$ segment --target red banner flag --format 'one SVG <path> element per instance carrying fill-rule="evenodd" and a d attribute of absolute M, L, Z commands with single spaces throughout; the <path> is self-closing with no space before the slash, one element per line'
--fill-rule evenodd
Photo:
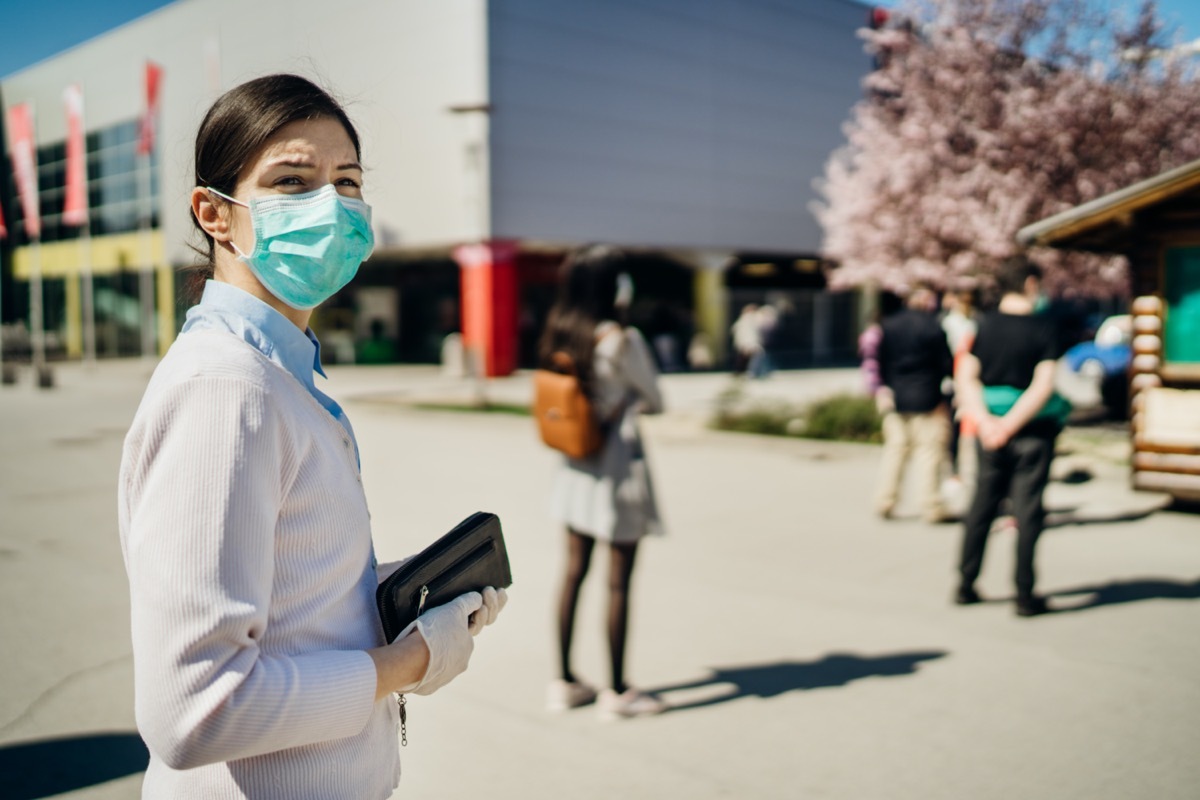
<path fill-rule="evenodd" d="M 156 132 L 156 120 L 158 112 L 159 92 L 162 76 L 162 68 L 153 62 L 147 61 L 145 65 L 145 97 L 146 101 L 144 113 L 141 121 L 139 141 L 136 152 L 140 155 L 148 155 L 153 149 Z"/>
<path fill-rule="evenodd" d="M 9 107 L 8 120 L 8 130 L 10 142 L 10 150 L 17 187 L 22 208 L 26 235 L 32 240 L 40 238 L 41 226 L 38 191 L 38 180 L 34 137 L 33 110 L 27 102 Z"/>
<path fill-rule="evenodd" d="M 64 226 L 81 226 L 88 223 L 88 205 L 86 185 L 86 157 L 83 122 L 83 95 L 79 85 L 75 84 L 67 87 L 64 93 L 67 123 L 66 160 L 66 176 L 65 198 L 62 219 Z"/>

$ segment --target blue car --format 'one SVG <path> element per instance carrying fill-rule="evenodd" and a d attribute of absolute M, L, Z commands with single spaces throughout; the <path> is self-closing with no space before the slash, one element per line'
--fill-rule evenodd
<path fill-rule="evenodd" d="M 1099 327 L 1092 341 L 1079 343 L 1066 351 L 1063 358 L 1068 367 L 1082 376 L 1100 382 L 1106 379 L 1126 375 L 1132 356 L 1131 340 L 1132 336 L 1132 324 L 1130 315 L 1118 315 L 1107 318 Z"/>

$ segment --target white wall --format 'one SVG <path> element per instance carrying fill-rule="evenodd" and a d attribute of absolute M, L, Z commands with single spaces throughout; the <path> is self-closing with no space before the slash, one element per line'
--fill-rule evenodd
<path fill-rule="evenodd" d="M 66 138 L 61 96 L 67 83 L 81 82 L 85 96 L 85 125 L 89 131 L 139 116 L 142 106 L 142 68 L 147 58 L 164 66 L 160 123 L 164 233 L 171 262 L 188 263 L 194 258 L 186 246 L 193 236 L 186 203 L 192 184 L 192 149 L 198 124 L 216 96 L 240 82 L 270 72 L 293 71 L 315 79 L 342 100 L 360 132 L 367 175 L 366 196 L 373 207 L 379 253 L 391 248 L 437 246 L 480 236 L 479 221 L 487 210 L 467 208 L 478 188 L 465 164 L 469 141 L 481 132 L 447 110 L 449 105 L 486 102 L 485 0 L 181 0 L 4 80 L 4 104 L 34 101 L 40 144 Z"/>
<path fill-rule="evenodd" d="M 489 6 L 493 228 L 495 235 L 558 241 L 600 240 L 645 245 L 818 252 L 821 231 L 808 208 L 828 154 L 843 142 L 841 126 L 862 94 L 860 84 L 870 65 L 855 31 L 867 23 L 867 7 L 848 0 L 493 0 Z"/>

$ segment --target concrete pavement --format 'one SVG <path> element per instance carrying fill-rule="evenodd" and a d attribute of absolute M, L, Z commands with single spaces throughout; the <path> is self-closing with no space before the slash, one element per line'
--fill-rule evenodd
<path fill-rule="evenodd" d="M 1119 436 L 1090 428 L 1069 432 L 1055 475 L 1084 482 L 1055 482 L 1047 497 L 1056 522 L 1039 549 L 1040 585 L 1064 611 L 1041 618 L 1019 620 L 1010 612 L 1012 535 L 994 535 L 980 590 L 994 601 L 966 609 L 949 605 L 959 526 L 927 526 L 910 517 L 887 523 L 869 514 L 878 448 L 711 432 L 702 423 L 725 375 L 666 376 L 670 414 L 646 421 L 648 450 L 670 533 L 639 550 L 629 664 L 630 679 L 664 694 L 678 708 L 658 718 L 604 724 L 588 708 L 556 717 L 542 710 L 542 691 L 553 673 L 552 608 L 562 537 L 543 513 L 555 455 L 538 445 L 528 418 L 414 410 L 413 399 L 449 399 L 474 388 L 433 368 L 332 368 L 328 390 L 345 403 L 358 433 L 379 555 L 385 559 L 411 553 L 475 509 L 493 510 L 503 519 L 516 575 L 509 609 L 480 639 L 470 671 L 437 696 L 412 699 L 400 797 L 603 798 L 1053 799 L 1190 798 L 1200 797 L 1200 761 L 1193 756 L 1200 727 L 1200 528 L 1194 515 L 1159 509 L 1163 499 L 1128 491 Z M 115 523 L 115 478 L 121 440 L 151 366 L 135 361 L 58 368 L 59 388 L 40 392 L 25 382 L 0 390 L 0 592 L 6 612 L 0 625 L 0 770 L 38 771 L 40 786 L 76 799 L 138 796 L 125 587 Z M 593 681 L 604 681 L 602 557 L 585 591 L 577 633 L 578 670 Z M 749 386 L 751 396 L 807 399 L 858 386 L 853 370 L 781 373 Z M 489 383 L 488 396 L 519 401 L 528 396 L 527 375 Z"/>

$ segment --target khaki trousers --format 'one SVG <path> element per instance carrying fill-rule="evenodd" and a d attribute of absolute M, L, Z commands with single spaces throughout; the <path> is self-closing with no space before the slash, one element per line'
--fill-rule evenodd
<path fill-rule="evenodd" d="M 886 414 L 882 422 L 883 456 L 875 507 L 878 514 L 889 515 L 896 505 L 907 464 L 912 460 L 913 478 L 923 516 L 926 520 L 935 521 L 946 516 L 940 494 L 940 479 L 942 467 L 947 454 L 949 431 L 949 418 L 944 408 L 940 407 L 929 413 L 901 413 L 893 411 Z"/>

